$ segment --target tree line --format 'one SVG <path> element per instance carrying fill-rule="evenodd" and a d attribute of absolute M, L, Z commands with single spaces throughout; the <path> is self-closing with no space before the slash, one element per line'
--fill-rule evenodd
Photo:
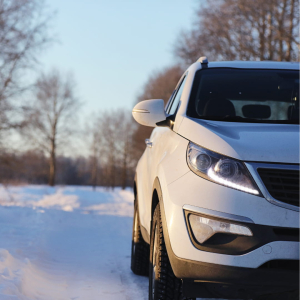
<path fill-rule="evenodd" d="M 130 111 L 119 109 L 95 113 L 89 117 L 84 128 L 78 128 L 78 113 L 82 104 L 76 93 L 76 82 L 72 74 L 64 74 L 58 69 L 40 73 L 35 82 L 28 82 L 23 79 L 36 68 L 40 53 L 52 43 L 54 39 L 49 30 L 54 15 L 46 9 L 46 3 L 42 0 L 0 0 L 0 181 L 5 184 L 10 182 L 59 184 L 79 184 L 112 187 L 120 186 L 124 188 L 132 184 L 136 165 L 145 148 L 144 140 L 150 136 L 152 129 L 135 124 L 131 117 Z M 299 61 L 299 2 L 295 0 L 208 0 L 204 2 L 199 0 L 193 25 L 190 30 L 179 32 L 173 47 L 174 65 L 167 66 L 150 74 L 135 102 L 147 99 L 163 99 L 167 102 L 185 68 L 204 54 L 211 60 L 262 60 Z M 63 150 L 71 148 L 76 136 L 83 140 L 87 149 L 85 156 L 62 155 Z M 25 150 L 11 151 L 6 147 L 6 141 L 12 132 L 18 132 L 26 145 Z"/>

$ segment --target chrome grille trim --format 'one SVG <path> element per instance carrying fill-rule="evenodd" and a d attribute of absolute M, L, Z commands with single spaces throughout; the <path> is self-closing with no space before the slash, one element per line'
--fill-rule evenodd
<path fill-rule="evenodd" d="M 267 189 L 264 184 L 257 170 L 258 168 L 265 169 L 274 169 L 291 170 L 295 170 L 299 171 L 299 165 L 297 164 L 282 164 L 262 163 L 244 162 L 247 167 L 253 178 L 257 184 L 264 197 L 271 203 L 278 206 L 292 210 L 299 212 L 299 207 L 286 203 L 283 202 L 272 197 Z"/>

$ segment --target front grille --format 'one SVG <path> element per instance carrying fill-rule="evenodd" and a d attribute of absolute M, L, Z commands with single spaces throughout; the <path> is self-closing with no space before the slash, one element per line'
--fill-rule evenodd
<path fill-rule="evenodd" d="M 257 170 L 262 180 L 271 196 L 276 199 L 281 201 L 292 205 L 299 206 L 299 170 L 290 170 L 272 169 L 268 169 L 260 168 Z"/>

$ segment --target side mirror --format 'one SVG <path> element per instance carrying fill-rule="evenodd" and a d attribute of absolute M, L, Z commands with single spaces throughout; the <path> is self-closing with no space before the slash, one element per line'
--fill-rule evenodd
<path fill-rule="evenodd" d="M 155 99 L 151 100 L 148 100 L 142 101 L 135 105 L 135 106 L 132 111 L 133 119 L 134 117 L 135 121 L 142 125 L 143 125 L 151 127 L 156 127 L 158 122 L 161 122 L 166 120 L 166 116 L 164 108 L 164 101 L 161 99 Z"/>

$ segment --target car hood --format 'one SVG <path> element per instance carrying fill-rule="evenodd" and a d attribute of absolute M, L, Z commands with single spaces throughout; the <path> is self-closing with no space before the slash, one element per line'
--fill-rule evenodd
<path fill-rule="evenodd" d="M 290 124 L 247 123 L 229 122 L 211 121 L 188 118 L 184 117 L 178 131 L 180 135 L 194 143 L 224 155 L 245 161 L 249 161 L 281 163 L 299 163 L 299 126 Z"/>

